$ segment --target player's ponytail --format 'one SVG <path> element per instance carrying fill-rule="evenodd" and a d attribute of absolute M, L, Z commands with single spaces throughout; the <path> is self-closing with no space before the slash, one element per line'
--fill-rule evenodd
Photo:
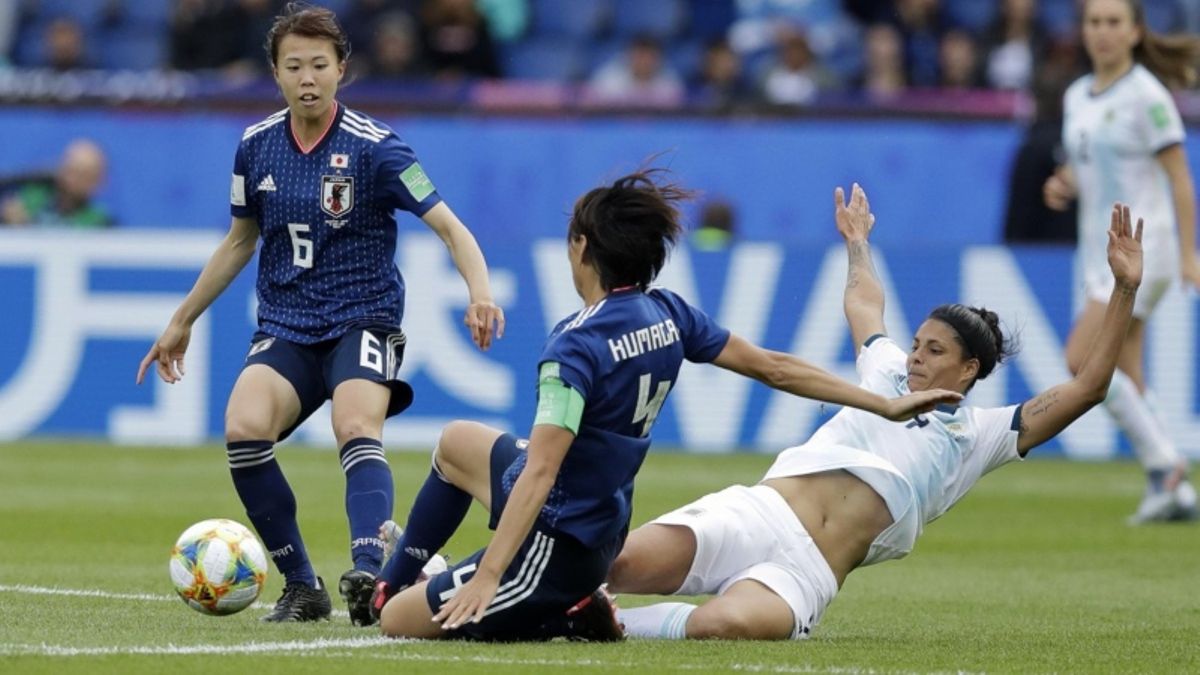
<path fill-rule="evenodd" d="M 930 313 L 929 318 L 939 320 L 949 325 L 955 332 L 956 340 L 963 349 L 965 358 L 969 359 L 973 358 L 979 360 L 979 368 L 975 380 L 982 380 L 992 373 L 997 366 L 1016 352 L 1015 342 L 1005 335 L 1001 327 L 999 317 L 995 312 L 982 307 L 973 307 L 957 303 L 938 306 Z"/>
<path fill-rule="evenodd" d="M 1131 10 L 1134 24 L 1142 32 L 1142 38 L 1133 50 L 1133 59 L 1144 66 L 1169 88 L 1178 89 L 1192 87 L 1197 81 L 1197 65 L 1200 61 L 1200 39 L 1189 35 L 1163 35 L 1152 32 L 1146 23 L 1143 0 L 1124 0 Z"/>
<path fill-rule="evenodd" d="M 646 169 L 619 178 L 612 183 L 589 191 L 576 202 L 569 227 L 569 238 L 586 237 L 587 245 L 584 251 L 584 261 L 596 267 L 603 289 L 608 290 L 629 286 L 645 289 L 656 277 L 664 265 L 670 250 L 677 241 L 682 231 L 677 204 L 691 196 L 690 192 L 672 183 L 658 180 L 668 172 L 661 169 Z"/>

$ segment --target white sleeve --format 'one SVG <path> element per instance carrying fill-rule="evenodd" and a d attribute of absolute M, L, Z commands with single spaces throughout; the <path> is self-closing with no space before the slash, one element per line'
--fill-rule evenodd
<path fill-rule="evenodd" d="M 1022 459 L 1017 449 L 1020 425 L 1021 404 L 998 408 L 977 408 L 973 410 L 976 435 L 973 453 L 982 466 L 982 475 L 1010 462 Z"/>
<path fill-rule="evenodd" d="M 1153 154 L 1184 141 L 1186 134 L 1180 114 L 1169 92 L 1164 88 L 1150 91 L 1141 102 L 1142 109 L 1137 120 L 1148 151 Z"/>
<path fill-rule="evenodd" d="M 860 351 L 856 364 L 861 386 L 875 393 L 890 397 L 909 393 L 907 386 L 907 356 L 890 337 L 877 333 L 866 340 Z"/>

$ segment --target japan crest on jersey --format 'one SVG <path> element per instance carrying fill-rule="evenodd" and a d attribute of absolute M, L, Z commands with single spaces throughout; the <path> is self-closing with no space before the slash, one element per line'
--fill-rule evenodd
<path fill-rule="evenodd" d="M 335 219 L 340 218 L 346 214 L 354 207 L 354 185 L 352 176 L 337 176 L 323 175 L 321 181 L 321 207 L 324 212 Z"/>

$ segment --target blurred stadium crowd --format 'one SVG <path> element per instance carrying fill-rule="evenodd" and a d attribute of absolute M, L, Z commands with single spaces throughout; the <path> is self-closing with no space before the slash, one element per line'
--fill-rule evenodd
<path fill-rule="evenodd" d="M 1075 0 L 312 0 L 337 12 L 351 37 L 353 77 L 359 80 L 426 82 L 505 80 L 588 84 L 591 95 L 603 101 L 670 105 L 698 98 L 718 107 L 752 104 L 806 105 L 824 96 L 884 97 L 923 89 L 1033 90 L 1041 76 L 1058 82 L 1080 70 Z M 230 81 L 247 81 L 267 75 L 262 39 L 282 0 L 0 0 L 0 55 L 10 69 L 188 71 Z M 1192 0 L 1145 0 L 1148 24 L 1157 32 L 1200 32 L 1200 3 Z"/>

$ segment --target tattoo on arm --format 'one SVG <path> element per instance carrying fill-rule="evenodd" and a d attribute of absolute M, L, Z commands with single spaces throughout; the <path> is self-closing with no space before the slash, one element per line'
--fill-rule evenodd
<path fill-rule="evenodd" d="M 864 241 L 857 241 L 849 244 L 848 250 L 849 256 L 849 267 L 846 288 L 856 288 L 864 280 L 871 280 L 875 279 L 875 274 L 868 244 Z"/>
<path fill-rule="evenodd" d="M 1044 393 L 1032 400 L 1023 407 L 1021 426 L 1023 431 L 1027 430 L 1026 417 L 1034 417 L 1048 413 L 1059 402 L 1060 392 L 1052 390 Z"/>

